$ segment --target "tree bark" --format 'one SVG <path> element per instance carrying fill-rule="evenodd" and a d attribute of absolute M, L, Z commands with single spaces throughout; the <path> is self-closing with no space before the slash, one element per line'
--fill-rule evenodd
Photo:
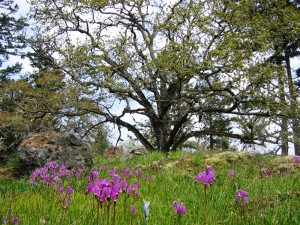
<path fill-rule="evenodd" d="M 288 49 L 284 51 L 286 52 L 285 53 L 286 69 L 288 81 L 289 90 L 290 98 L 290 104 L 293 115 L 294 113 L 292 120 L 292 126 L 294 146 L 295 155 L 300 155 L 300 126 L 299 121 L 297 118 L 298 111 L 297 100 L 297 95 L 296 91 L 294 87 L 292 75 L 291 71 L 290 58 L 290 52 Z"/>
<path fill-rule="evenodd" d="M 280 134 L 281 140 L 281 154 L 284 155 L 288 155 L 288 121 L 287 117 L 282 117 L 280 126 L 281 128 Z M 283 79 L 282 79 L 279 74 L 278 80 L 279 86 L 280 91 L 279 89 L 280 94 L 279 95 L 280 99 L 280 103 L 284 106 L 286 105 L 286 100 L 285 96 L 284 83 Z M 281 65 L 282 64 L 282 60 L 277 59 L 276 62 L 277 65 Z"/>

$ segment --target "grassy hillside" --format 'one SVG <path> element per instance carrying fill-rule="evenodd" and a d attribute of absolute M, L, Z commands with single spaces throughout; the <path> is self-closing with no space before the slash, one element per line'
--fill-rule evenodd
<path fill-rule="evenodd" d="M 146 224 L 150 225 L 177 224 L 298 224 L 300 220 L 300 181 L 299 177 L 300 165 L 297 158 L 266 155 L 267 156 L 230 152 L 208 153 L 198 152 L 194 153 L 174 152 L 166 159 L 163 154 L 155 153 L 135 158 L 129 161 L 122 161 L 118 159 L 109 160 L 99 157 L 95 161 L 95 167 L 91 168 L 67 170 L 59 165 L 51 164 L 44 168 L 36 171 L 31 178 L 31 184 L 27 178 L 16 180 L 7 178 L 1 180 L 0 191 L 0 214 L 5 224 L 15 224 L 18 217 L 19 224 L 79 224 Z M 205 170 L 208 165 L 215 171 L 215 179 L 210 180 L 211 184 L 204 185 L 201 181 L 195 182 L 196 175 Z M 146 221 L 143 207 L 146 201 L 150 202 L 149 215 Z M 248 201 L 242 196 L 236 196 L 239 189 L 245 190 L 248 194 Z M 184 204 L 187 214 L 179 207 L 182 202 Z M 178 203 L 174 208 L 174 200 Z M 108 191 L 109 187 L 113 188 Z"/>

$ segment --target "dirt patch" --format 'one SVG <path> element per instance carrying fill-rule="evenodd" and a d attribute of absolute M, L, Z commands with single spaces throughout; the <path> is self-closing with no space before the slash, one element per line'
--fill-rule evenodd
<path fill-rule="evenodd" d="M 0 165 L 0 180 L 6 180 L 11 178 L 14 177 L 15 172 L 14 171 L 13 169 L 9 168 L 5 165 L 6 164 L 1 162 Z"/>

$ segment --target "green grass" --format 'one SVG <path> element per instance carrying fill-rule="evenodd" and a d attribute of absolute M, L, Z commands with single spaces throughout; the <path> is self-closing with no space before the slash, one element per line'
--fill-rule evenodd
<path fill-rule="evenodd" d="M 95 165 L 99 167 L 106 165 L 108 169 L 100 169 L 101 178 L 109 178 L 107 170 L 113 168 L 129 168 L 133 171 L 140 169 L 144 172 L 142 177 L 131 176 L 127 179 L 131 184 L 140 181 L 139 193 L 138 197 L 121 193 L 116 204 L 116 224 L 144 224 L 143 200 L 151 201 L 150 216 L 146 224 L 151 225 L 175 224 L 179 221 L 177 215 L 172 206 L 173 201 L 183 202 L 187 209 L 187 215 L 183 215 L 181 219 L 182 224 L 203 224 L 204 196 L 203 183 L 195 183 L 195 177 L 199 172 L 204 170 L 212 158 L 214 163 L 209 163 L 216 172 L 216 179 L 207 189 L 207 224 L 244 224 L 240 217 L 240 206 L 235 200 L 237 188 L 246 190 L 249 195 L 249 203 L 245 204 L 246 224 L 273 224 L 284 225 L 297 224 L 300 219 L 299 209 L 300 205 L 300 181 L 299 177 L 300 165 L 292 163 L 292 158 L 272 156 L 241 154 L 238 158 L 230 154 L 197 152 L 188 154 L 180 151 L 169 154 L 169 158 L 165 158 L 164 154 L 153 152 L 146 156 L 137 157 L 127 161 L 117 159 L 109 160 L 99 157 L 95 159 Z M 64 215 L 59 200 L 59 194 L 56 189 L 43 186 L 34 186 L 28 183 L 28 178 L 16 180 L 4 180 L 0 186 L 0 216 L 9 216 L 9 209 L 13 210 L 11 216 L 17 214 L 20 224 L 32 225 L 37 224 L 96 224 L 96 215 L 97 203 L 92 194 L 86 194 L 88 170 L 85 175 L 80 178 L 64 179 L 64 187 L 71 185 L 75 190 L 72 196 L 72 201 Z M 100 224 L 107 224 L 107 214 L 103 207 L 100 211 Z M 270 176 L 260 176 L 259 172 L 269 167 L 272 172 Z M 130 210 L 132 203 L 137 209 L 137 214 L 133 216 Z M 110 209 L 110 225 L 113 223 L 113 203 Z M 234 170 L 236 175 L 232 178 L 228 174 L 228 170 Z M 264 167 L 260 169 L 257 164 L 264 161 Z M 152 175 L 153 179 L 149 181 L 145 176 Z"/>

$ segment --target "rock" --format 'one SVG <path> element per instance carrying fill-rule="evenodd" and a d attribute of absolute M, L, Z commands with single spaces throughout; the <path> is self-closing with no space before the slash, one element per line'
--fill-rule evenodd
<path fill-rule="evenodd" d="M 38 167 L 44 166 L 47 162 L 51 161 L 55 161 L 59 163 L 59 164 L 63 164 L 69 168 L 73 167 L 77 167 L 85 165 L 92 159 L 93 155 L 87 143 L 83 141 L 74 133 L 64 133 L 64 134 L 56 132 L 45 132 L 43 133 L 34 134 L 23 139 L 17 149 L 18 154 L 20 161 L 20 166 L 22 170 L 30 171 Z"/>
<path fill-rule="evenodd" d="M 122 156 L 125 154 L 125 150 L 123 146 L 114 146 L 116 147 L 111 147 L 104 150 L 103 155 L 104 157 L 109 158 L 121 157 Z"/>
<path fill-rule="evenodd" d="M 148 154 L 148 152 L 145 148 L 141 147 L 134 149 L 129 151 L 130 154 L 135 155 L 143 155 Z"/>
<path fill-rule="evenodd" d="M 125 153 L 122 157 L 123 160 L 127 160 L 133 158 L 135 156 L 139 156 L 148 154 L 148 152 L 145 148 L 141 147 L 137 148 L 136 148 L 129 151 Z"/>
<path fill-rule="evenodd" d="M 115 158 L 119 157 L 123 159 L 124 160 L 130 159 L 134 156 L 143 155 L 148 154 L 148 152 L 145 148 L 141 147 L 130 150 L 131 151 L 126 151 L 126 149 L 122 146 L 114 146 L 116 147 L 111 147 L 104 150 L 103 155 L 106 158 Z"/>

